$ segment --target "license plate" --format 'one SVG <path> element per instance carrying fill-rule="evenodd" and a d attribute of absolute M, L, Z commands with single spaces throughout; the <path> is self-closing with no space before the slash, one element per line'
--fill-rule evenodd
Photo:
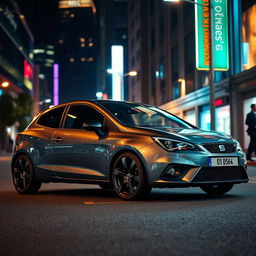
<path fill-rule="evenodd" d="M 208 165 L 213 167 L 220 166 L 238 166 L 238 158 L 236 157 L 213 157 L 208 159 Z"/>

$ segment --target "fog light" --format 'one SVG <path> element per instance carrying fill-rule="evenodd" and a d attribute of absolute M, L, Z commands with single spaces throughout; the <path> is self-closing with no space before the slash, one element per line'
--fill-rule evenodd
<path fill-rule="evenodd" d="M 175 174 L 175 170 L 172 166 L 166 173 L 167 174 L 174 176 Z"/>

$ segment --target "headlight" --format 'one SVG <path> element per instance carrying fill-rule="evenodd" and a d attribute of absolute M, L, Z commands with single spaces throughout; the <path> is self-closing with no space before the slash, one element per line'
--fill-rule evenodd
<path fill-rule="evenodd" d="M 181 151 L 199 151 L 199 149 L 194 145 L 187 142 L 180 141 L 166 138 L 154 137 L 153 136 L 153 140 L 159 145 L 163 148 L 168 151 L 174 152 Z"/>

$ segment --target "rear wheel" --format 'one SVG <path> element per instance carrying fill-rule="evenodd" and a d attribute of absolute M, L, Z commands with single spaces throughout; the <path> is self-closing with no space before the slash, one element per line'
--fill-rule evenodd
<path fill-rule="evenodd" d="M 211 195 L 219 195 L 224 194 L 231 190 L 233 188 L 233 184 L 206 184 L 201 186 L 200 186 L 203 191 Z"/>
<path fill-rule="evenodd" d="M 127 152 L 120 155 L 115 161 L 112 172 L 112 182 L 117 195 L 126 200 L 134 200 L 143 198 L 147 196 L 151 191 L 151 187 L 147 183 L 146 176 L 142 165 L 140 161 L 136 155 L 129 152 Z"/>
<path fill-rule="evenodd" d="M 16 158 L 12 167 L 12 172 L 13 182 L 16 189 L 19 193 L 24 194 L 35 193 L 39 190 L 41 186 L 41 182 L 40 182 L 35 179 L 35 175 L 33 166 L 31 160 L 25 155 L 21 155 Z"/>

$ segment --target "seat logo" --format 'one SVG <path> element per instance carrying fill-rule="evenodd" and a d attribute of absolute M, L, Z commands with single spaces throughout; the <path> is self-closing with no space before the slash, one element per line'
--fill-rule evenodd
<path fill-rule="evenodd" d="M 226 149 L 225 145 L 219 145 L 219 148 L 220 152 L 225 152 L 226 150 Z"/>

